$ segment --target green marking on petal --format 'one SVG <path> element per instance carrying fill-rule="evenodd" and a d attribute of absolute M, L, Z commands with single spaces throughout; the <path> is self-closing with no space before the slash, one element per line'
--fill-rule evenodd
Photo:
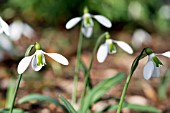
<path fill-rule="evenodd" d="M 159 67 L 164 64 L 155 56 L 151 58 L 153 59 L 152 60 L 155 62 L 156 66 L 157 67 Z"/>
<path fill-rule="evenodd" d="M 90 22 L 90 17 L 89 16 L 85 18 L 86 22 L 87 26 L 88 25 L 92 24 Z"/>
<path fill-rule="evenodd" d="M 42 54 L 38 54 L 37 57 L 38 62 L 37 63 L 38 66 L 43 65 L 43 59 Z"/>
<path fill-rule="evenodd" d="M 113 43 L 110 43 L 109 46 L 109 51 L 111 52 L 115 51 L 115 47 Z"/>

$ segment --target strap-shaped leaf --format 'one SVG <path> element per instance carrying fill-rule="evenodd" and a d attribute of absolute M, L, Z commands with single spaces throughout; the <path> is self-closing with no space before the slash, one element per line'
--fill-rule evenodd
<path fill-rule="evenodd" d="M 13 108 L 13 113 L 29 113 L 27 112 L 26 112 L 21 109 L 15 108 L 14 110 Z M 0 113 L 9 113 L 10 109 L 4 108 L 5 109 L 0 109 Z"/>
<path fill-rule="evenodd" d="M 10 108 L 10 107 L 12 103 L 11 104 L 12 100 L 11 102 L 15 88 L 15 81 L 16 80 L 12 79 L 10 80 L 10 84 L 7 90 L 7 97 L 6 108 Z"/>
<path fill-rule="evenodd" d="M 60 96 L 60 98 L 64 104 L 64 105 L 69 112 L 70 113 L 77 113 L 77 112 L 69 102 L 62 96 Z"/>
<path fill-rule="evenodd" d="M 158 93 L 161 100 L 168 98 L 167 97 L 166 93 L 167 89 L 166 91 L 168 83 L 170 82 L 170 78 L 169 73 L 170 75 L 170 69 L 168 69 L 161 80 L 161 82 L 158 89 Z"/>
<path fill-rule="evenodd" d="M 85 113 L 86 113 L 86 112 L 93 103 L 94 103 L 110 89 L 115 85 L 119 83 L 125 78 L 125 74 L 123 73 L 119 73 L 110 78 L 104 80 L 99 83 L 94 87 L 93 88 L 91 91 L 89 91 L 85 98 L 84 103 L 85 103 L 82 109 L 81 111 L 80 109 L 80 112 Z"/>
<path fill-rule="evenodd" d="M 19 104 L 30 101 L 35 100 L 46 102 L 53 103 L 57 106 L 58 106 L 64 109 L 64 107 L 59 101 L 54 98 L 53 98 L 46 96 L 38 94 L 31 94 L 29 95 L 28 95 L 20 99 L 19 100 L 18 102 Z"/>
<path fill-rule="evenodd" d="M 124 108 L 127 107 L 129 109 L 141 112 L 145 112 L 156 113 L 160 113 L 162 112 L 158 109 L 152 106 L 146 105 L 133 104 L 127 103 L 126 104 L 124 103 L 122 107 Z M 114 104 L 112 105 L 107 107 L 101 111 L 97 112 L 98 113 L 102 113 L 107 111 L 116 110 L 118 108 L 118 104 Z"/>

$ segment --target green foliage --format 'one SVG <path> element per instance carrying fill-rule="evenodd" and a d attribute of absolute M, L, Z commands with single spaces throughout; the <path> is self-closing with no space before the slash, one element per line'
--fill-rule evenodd
<path fill-rule="evenodd" d="M 57 100 L 53 98 L 46 96 L 38 94 L 32 94 L 28 95 L 24 97 L 23 97 L 20 99 L 19 99 L 18 103 L 21 104 L 25 102 L 32 101 L 32 100 L 36 100 L 45 102 L 54 103 L 55 105 L 60 107 L 63 108 L 63 105 Z"/>
<path fill-rule="evenodd" d="M 60 96 L 60 98 L 62 101 L 64 105 L 69 112 L 70 113 L 77 113 L 77 112 L 71 104 L 62 96 Z"/>
<path fill-rule="evenodd" d="M 110 78 L 104 80 L 99 83 L 94 87 L 92 88 L 94 89 L 89 90 L 89 91 L 85 97 L 83 107 L 79 109 L 79 113 L 86 113 L 87 111 L 91 106 L 93 104 L 99 99 L 110 89 L 115 85 L 121 82 L 125 77 L 126 76 L 122 73 L 119 73 Z"/>
<path fill-rule="evenodd" d="M 11 102 L 12 98 L 15 88 L 15 81 L 16 80 L 12 79 L 10 80 L 10 84 L 7 91 L 7 97 L 6 108 L 10 108 L 10 107 L 12 103 Z"/>
<path fill-rule="evenodd" d="M 170 69 L 168 69 L 166 73 L 164 75 L 161 80 L 161 82 L 158 88 L 158 91 L 159 97 L 162 101 L 163 100 L 167 98 L 166 92 L 167 90 L 166 91 L 167 87 L 167 86 L 170 80 Z"/>
<path fill-rule="evenodd" d="M 128 103 L 124 103 L 122 107 L 124 108 L 127 107 L 128 109 L 142 112 L 158 113 L 160 113 L 162 112 L 158 109 L 152 106 L 146 105 L 148 106 L 144 105 L 132 104 Z M 118 104 L 114 104 L 112 105 L 107 107 L 103 110 L 99 112 L 96 113 L 102 113 L 108 111 L 116 110 L 118 108 Z"/>
<path fill-rule="evenodd" d="M 21 109 L 15 108 L 14 110 L 13 108 L 13 113 L 29 113 L 27 112 L 26 112 Z M 10 109 L 0 109 L 0 113 L 9 113 Z"/>

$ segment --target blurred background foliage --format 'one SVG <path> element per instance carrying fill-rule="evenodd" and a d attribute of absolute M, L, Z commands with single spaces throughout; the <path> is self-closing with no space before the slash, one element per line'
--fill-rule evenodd
<path fill-rule="evenodd" d="M 95 14 L 100 14 L 104 15 L 110 19 L 116 25 L 113 25 L 113 29 L 117 27 L 117 24 L 121 28 L 129 28 L 129 27 L 133 30 L 138 27 L 144 28 L 145 29 L 150 32 L 156 32 L 160 33 L 164 35 L 168 34 L 170 30 L 170 2 L 167 0 L 112 0 L 70 0 L 34 0 L 25 0 L 27 1 L 19 0 L 0 0 L 0 15 L 9 20 L 13 18 L 20 18 L 30 23 L 34 26 L 38 25 L 43 26 L 48 26 L 57 27 L 57 25 L 65 25 L 65 24 L 69 19 L 74 17 L 81 16 L 84 6 L 88 6 L 90 10 L 90 13 Z"/>

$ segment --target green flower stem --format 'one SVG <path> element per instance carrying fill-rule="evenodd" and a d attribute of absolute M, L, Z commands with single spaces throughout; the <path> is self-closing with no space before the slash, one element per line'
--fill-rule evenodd
<path fill-rule="evenodd" d="M 92 65 L 95 53 L 96 53 L 97 49 L 103 38 L 105 38 L 105 36 L 107 32 L 105 33 L 104 33 L 101 35 L 100 36 L 97 41 L 93 50 L 92 55 L 90 59 L 90 63 L 86 73 L 85 74 L 85 80 L 83 90 L 81 96 L 81 104 L 79 110 L 81 110 L 83 106 L 84 102 L 84 98 L 87 87 L 90 81 L 89 74 L 92 67 Z"/>
<path fill-rule="evenodd" d="M 22 77 L 22 74 L 19 74 L 19 76 L 16 88 L 14 92 L 14 96 L 13 96 L 11 104 L 10 111 L 9 113 L 12 113 L 13 112 L 13 108 L 15 103 L 15 101 L 19 87 Z M 29 55 L 30 52 L 34 46 L 35 45 L 30 45 L 27 49 L 27 51 L 25 53 L 25 57 Z"/>
<path fill-rule="evenodd" d="M 20 74 L 18 80 L 16 88 L 14 93 L 14 97 L 13 97 L 11 105 L 10 112 L 11 113 L 13 112 L 13 109 L 16 97 L 19 87 L 21 79 L 22 79 L 22 74 Z"/>
<path fill-rule="evenodd" d="M 77 58 L 75 70 L 74 81 L 74 87 L 72 93 L 72 104 L 75 105 L 76 103 L 77 88 L 78 78 L 78 74 L 80 67 L 80 66 L 81 52 L 83 39 L 83 35 L 81 31 L 80 30 L 79 39 L 77 51 Z M 82 24 L 81 25 L 82 27 Z"/>
<path fill-rule="evenodd" d="M 126 82 L 123 89 L 122 94 L 120 99 L 118 108 L 116 113 L 120 113 L 122 108 L 122 106 L 125 96 L 129 83 L 134 72 L 138 65 L 140 59 L 144 58 L 146 55 L 145 53 L 144 55 L 144 53 L 146 49 L 145 47 L 140 54 L 141 55 L 137 56 L 135 60 L 133 61 L 130 72 L 126 80 Z"/>

